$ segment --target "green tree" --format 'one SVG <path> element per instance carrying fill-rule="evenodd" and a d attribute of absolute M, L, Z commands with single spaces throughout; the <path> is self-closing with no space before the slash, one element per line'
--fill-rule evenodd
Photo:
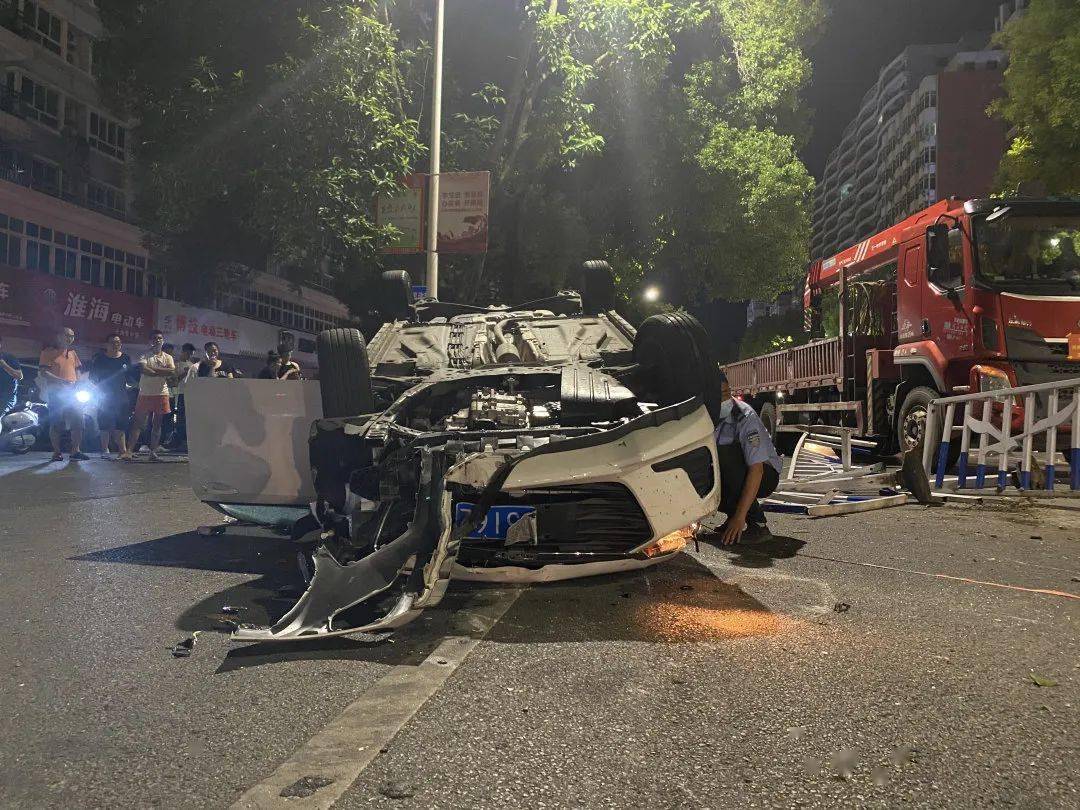
<path fill-rule="evenodd" d="M 635 295 L 643 279 L 660 281 L 674 300 L 691 301 L 721 295 L 731 298 L 772 296 L 787 289 L 804 272 L 812 181 L 796 154 L 809 130 L 798 97 L 811 69 L 800 47 L 819 23 L 820 7 L 810 0 L 528 0 L 520 14 L 516 44 L 498 57 L 515 68 L 508 76 L 492 70 L 473 77 L 455 67 L 460 60 L 451 50 L 449 70 L 457 74 L 453 109 L 462 110 L 448 126 L 461 148 L 449 150 L 455 167 L 493 171 L 492 247 L 486 258 L 450 280 L 469 296 L 494 279 L 506 298 L 526 297 L 572 279 L 573 267 L 583 258 L 602 255 L 613 261 L 625 296 Z M 447 24 L 473 30 L 470 14 L 490 13 L 465 4 Z"/>
<path fill-rule="evenodd" d="M 998 36 L 998 41 L 1009 52 L 1009 65 L 1005 73 L 1005 97 L 992 107 L 1015 129 L 1015 136 L 998 172 L 998 187 L 1004 192 L 1015 191 L 1020 182 L 1040 181 L 1050 194 L 1078 194 L 1080 190 L 1080 80 L 1080 0 L 1033 0 L 1024 13 L 1009 23 Z"/>
<path fill-rule="evenodd" d="M 394 31 L 372 2 L 323 3 L 304 0 L 214 2 L 210 0 L 102 0 L 99 4 L 110 35 L 99 50 L 103 86 L 139 121 L 134 133 L 136 204 L 140 219 L 166 255 L 173 279 L 193 299 L 235 268 L 262 268 L 270 257 L 294 268 L 298 280 L 319 272 L 339 272 L 375 255 L 380 234 L 373 221 L 372 200 L 413 166 L 421 154 L 415 122 L 405 113 L 410 100 L 401 72 L 411 55 L 399 49 Z"/>

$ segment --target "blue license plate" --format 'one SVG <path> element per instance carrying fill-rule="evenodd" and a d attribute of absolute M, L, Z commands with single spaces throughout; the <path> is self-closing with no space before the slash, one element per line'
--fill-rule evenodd
<path fill-rule="evenodd" d="M 536 511 L 534 507 L 528 506 L 507 506 L 491 506 L 482 525 L 467 536 L 471 539 L 505 539 L 510 526 L 522 518 Z M 455 504 L 455 525 L 460 525 L 466 521 L 475 505 L 471 503 L 459 502 Z"/>

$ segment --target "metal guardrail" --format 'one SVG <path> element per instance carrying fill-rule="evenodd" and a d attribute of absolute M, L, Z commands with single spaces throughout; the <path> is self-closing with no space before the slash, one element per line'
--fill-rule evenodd
<path fill-rule="evenodd" d="M 972 440 L 976 436 L 974 488 L 985 488 L 989 456 L 997 456 L 997 489 L 1004 490 L 1008 484 L 1011 458 L 1018 452 L 1020 457 L 1019 488 L 1026 491 L 1032 488 L 1035 438 L 1044 436 L 1045 466 L 1045 491 L 1054 491 L 1059 432 L 1069 431 L 1069 447 L 1062 450 L 1071 469 L 1069 479 L 1071 492 L 1080 492 L 1080 377 L 1067 380 L 936 399 L 928 404 L 925 437 L 935 436 L 937 424 L 945 425 L 937 451 L 936 487 L 943 487 L 958 407 L 962 407 L 960 450 L 956 481 L 956 489 L 970 488 L 970 459 Z M 927 475 L 931 475 L 935 451 L 932 441 L 924 441 L 922 462 Z M 1019 434 L 1012 434 L 1013 411 L 1018 406 L 1022 408 L 1023 424 Z M 1045 395 L 1046 406 L 1042 414 L 1039 402 Z"/>

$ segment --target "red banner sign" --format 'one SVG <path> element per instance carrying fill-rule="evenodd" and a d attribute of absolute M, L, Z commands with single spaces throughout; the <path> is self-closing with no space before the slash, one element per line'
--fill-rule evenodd
<path fill-rule="evenodd" d="M 147 336 L 154 323 L 154 300 L 35 272 L 0 266 L 0 327 L 5 335 L 50 343 L 61 328 L 68 327 L 75 331 L 78 343 L 83 345 L 103 342 L 107 334 L 116 332 L 127 342 L 141 344 L 146 342 Z"/>

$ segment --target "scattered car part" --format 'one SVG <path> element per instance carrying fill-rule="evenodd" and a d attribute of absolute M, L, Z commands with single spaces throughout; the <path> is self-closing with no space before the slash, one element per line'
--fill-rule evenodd
<path fill-rule="evenodd" d="M 197 641 L 197 637 L 203 631 L 195 631 L 192 635 L 176 643 L 171 649 L 171 653 L 174 657 L 181 658 L 189 657 Z"/>

